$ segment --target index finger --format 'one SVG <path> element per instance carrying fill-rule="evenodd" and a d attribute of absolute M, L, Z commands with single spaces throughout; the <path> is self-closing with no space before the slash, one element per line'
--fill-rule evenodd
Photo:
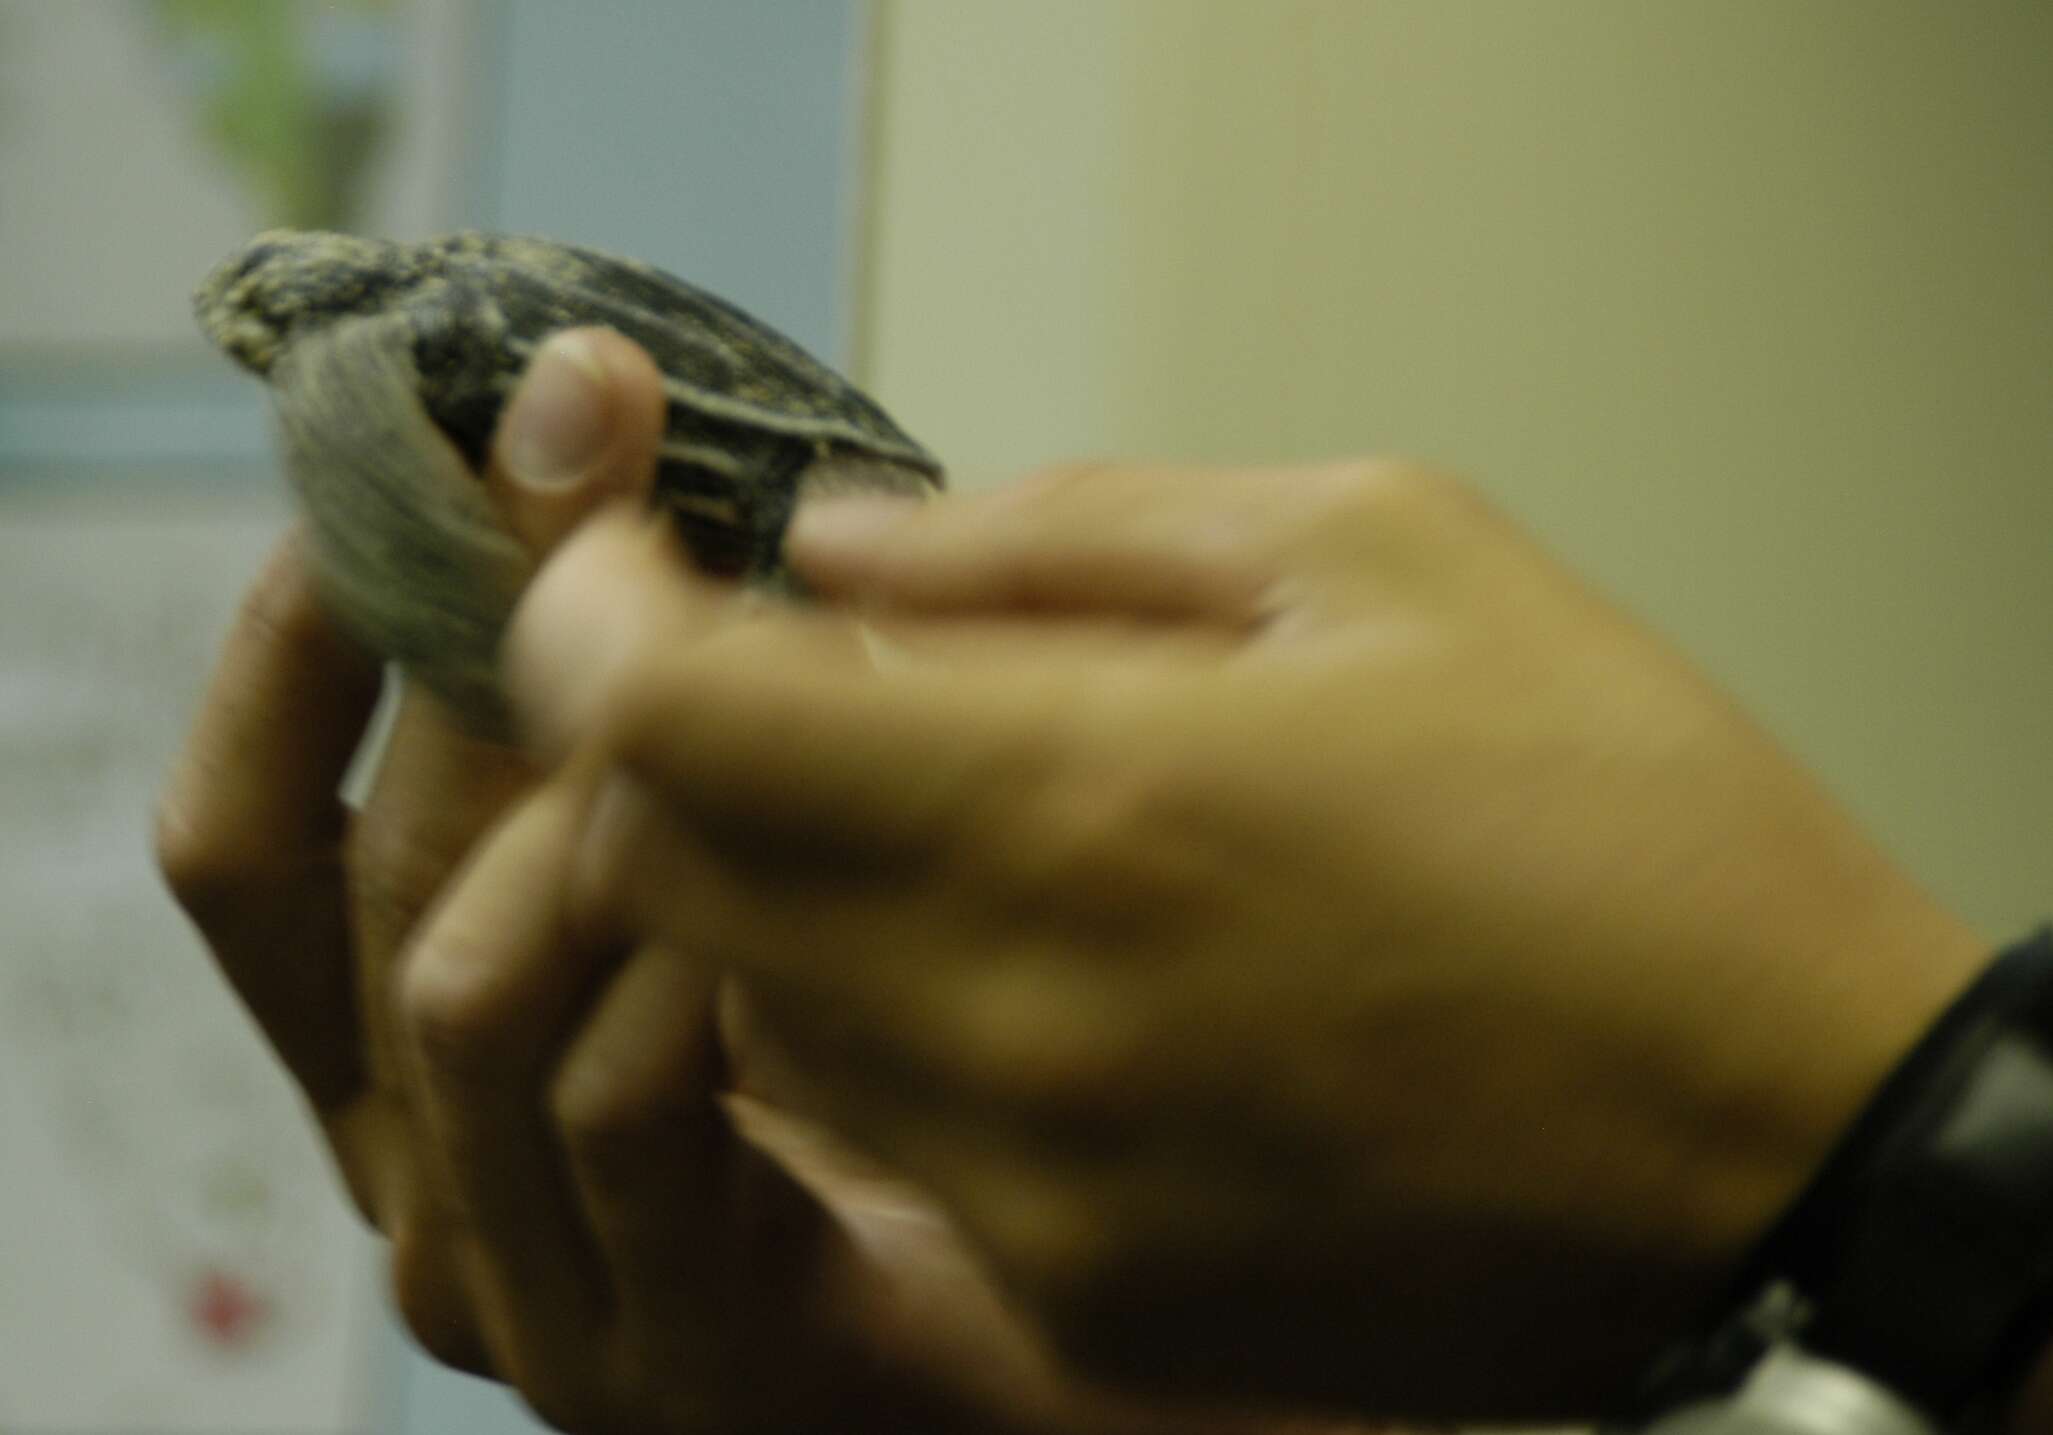
<path fill-rule="evenodd" d="M 869 638 L 862 622 L 828 610 L 752 601 L 690 575 L 648 527 L 615 513 L 586 526 L 539 576 L 516 616 L 508 647 L 509 683 L 517 711 L 547 747 L 597 745 L 640 772 L 689 814 L 729 828 L 772 830 L 784 838 L 838 841 L 871 853 L 944 839 L 982 801 L 1034 785 L 1062 760 L 1065 738 L 1104 689 L 1104 664 L 1058 663 L 1027 642 L 1017 663 L 996 660 L 956 666 L 901 659 Z"/>
<path fill-rule="evenodd" d="M 338 852 L 349 815 L 338 790 L 366 729 L 381 686 L 379 665 L 337 630 L 320 605 L 297 532 L 280 543 L 243 603 L 189 737 L 158 804 L 155 839 L 158 863 L 172 891 L 206 937 L 226 975 L 317 1106 L 339 1099 L 353 1089 L 358 1077 L 352 970 Z"/>
<path fill-rule="evenodd" d="M 1262 620 L 1277 538 L 1329 486 L 1316 471 L 1261 471 L 1090 464 L 1061 468 L 982 493 L 952 494 L 925 504 L 875 497 L 816 499 L 799 507 L 785 540 L 786 559 L 814 592 L 878 606 L 926 612 L 1007 610 L 1037 613 L 1113 612 L 1160 621 L 1248 627 Z"/>

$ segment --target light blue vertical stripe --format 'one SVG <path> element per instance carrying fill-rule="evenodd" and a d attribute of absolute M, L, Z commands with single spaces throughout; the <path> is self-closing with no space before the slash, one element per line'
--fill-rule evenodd
<path fill-rule="evenodd" d="M 541 233 L 640 256 L 738 303 L 827 358 L 839 356 L 847 338 L 842 276 L 848 244 L 849 145 L 860 16 L 853 0 L 700 0 L 641 4 L 634 0 L 516 0 L 504 8 L 503 84 L 487 203 L 493 227 Z"/>
<path fill-rule="evenodd" d="M 475 222 L 486 227 L 544 234 L 643 257 L 738 303 L 829 360 L 841 358 L 848 344 L 852 297 L 845 292 L 853 234 L 858 77 L 866 15 L 859 0 L 486 0 L 480 62 L 492 87 L 478 151 Z M 529 1435 L 541 1429 L 503 1389 L 435 1367 L 393 1329 L 387 1341 L 389 1378 L 379 1435 Z"/>

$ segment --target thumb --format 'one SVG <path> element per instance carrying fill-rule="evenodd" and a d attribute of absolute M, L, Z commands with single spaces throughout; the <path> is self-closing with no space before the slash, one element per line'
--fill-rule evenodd
<path fill-rule="evenodd" d="M 612 498 L 644 496 L 653 484 L 666 416 L 661 372 L 637 344 L 606 328 L 582 328 L 557 332 L 540 346 L 501 417 L 483 482 L 513 531 L 537 559 L 545 556 L 583 517 Z"/>

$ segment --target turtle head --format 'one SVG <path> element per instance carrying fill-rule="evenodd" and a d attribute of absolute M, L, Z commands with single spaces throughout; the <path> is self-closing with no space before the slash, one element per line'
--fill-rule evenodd
<path fill-rule="evenodd" d="M 194 309 L 202 328 L 216 345 L 242 366 L 262 376 L 299 335 L 347 316 L 375 312 L 384 306 L 394 291 L 414 278 L 403 247 L 386 241 L 336 233 L 272 230 L 258 235 L 212 270 L 194 294 Z"/>

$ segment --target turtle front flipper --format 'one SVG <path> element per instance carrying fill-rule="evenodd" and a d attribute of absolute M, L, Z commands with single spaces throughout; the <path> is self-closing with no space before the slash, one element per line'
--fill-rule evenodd
<path fill-rule="evenodd" d="M 424 410 L 413 352 L 414 327 L 402 313 L 343 319 L 299 338 L 274 364 L 270 373 L 288 473 L 310 524 L 316 578 L 325 599 L 355 637 L 405 669 L 482 730 L 503 734 L 506 716 L 497 673 L 500 639 L 532 563 L 449 438 Z"/>

